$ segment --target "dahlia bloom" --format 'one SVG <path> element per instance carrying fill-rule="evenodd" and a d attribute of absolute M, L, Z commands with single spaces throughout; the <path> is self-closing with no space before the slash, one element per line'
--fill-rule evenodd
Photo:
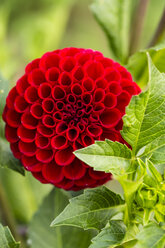
<path fill-rule="evenodd" d="M 114 141 L 124 142 L 120 134 L 122 127 L 122 117 L 125 113 L 125 109 L 129 102 L 132 96 L 138 94 L 140 90 L 136 83 L 132 79 L 131 75 L 124 67 L 110 59 L 105 57 L 99 52 L 89 49 L 67 48 L 46 53 L 40 58 L 34 60 L 26 66 L 24 75 L 17 81 L 16 86 L 11 89 L 6 100 L 6 104 L 3 115 L 3 118 L 6 123 L 5 133 L 7 139 L 10 143 L 11 149 L 15 157 L 19 159 L 26 170 L 30 171 L 41 183 L 50 183 L 58 187 L 68 190 L 78 190 L 90 187 L 95 187 L 103 184 L 111 178 L 111 174 L 102 172 L 97 172 L 74 156 L 73 151 L 94 143 L 94 140 L 103 140 L 107 138 Z"/>

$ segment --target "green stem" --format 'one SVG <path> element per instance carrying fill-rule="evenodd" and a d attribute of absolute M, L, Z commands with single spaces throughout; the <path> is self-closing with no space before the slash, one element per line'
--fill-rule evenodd
<path fill-rule="evenodd" d="M 149 5 L 149 0 L 140 0 L 137 9 L 135 16 L 134 22 L 132 28 L 132 34 L 130 44 L 130 55 L 132 55 L 138 48 L 140 41 L 142 31 L 144 24 L 145 16 L 147 11 L 148 3 Z"/>
<path fill-rule="evenodd" d="M 145 226 L 146 225 L 147 225 L 150 219 L 151 211 L 151 209 L 145 209 L 144 212 L 144 222 L 143 220 Z"/>
<path fill-rule="evenodd" d="M 157 42 L 158 41 L 160 36 L 163 32 L 165 29 L 165 8 L 163 13 L 157 29 L 156 30 L 156 31 L 153 37 L 148 46 L 148 48 L 154 46 Z"/>
<path fill-rule="evenodd" d="M 18 233 L 17 230 L 16 223 L 11 210 L 6 197 L 5 191 L 4 191 L 2 183 L 0 181 L 0 206 L 2 214 L 2 216 L 6 225 L 8 226 L 11 231 L 11 232 L 16 240 L 21 242 L 21 247 L 24 248 L 25 248 L 24 240 L 22 238 Z"/>
<path fill-rule="evenodd" d="M 132 204 L 132 200 L 131 199 L 130 200 L 128 196 L 127 198 L 125 194 L 125 196 L 124 199 L 125 197 L 126 206 L 124 214 L 124 223 L 128 226 L 130 223 L 131 225 L 131 212 L 132 208 L 131 210 L 132 206 L 131 208 Z"/>

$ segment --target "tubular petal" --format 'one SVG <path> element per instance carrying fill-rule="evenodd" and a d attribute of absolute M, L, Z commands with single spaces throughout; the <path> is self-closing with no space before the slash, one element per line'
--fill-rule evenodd
<path fill-rule="evenodd" d="M 18 95 L 16 87 L 13 87 L 9 93 L 6 99 L 6 103 L 9 109 L 10 108 L 14 108 L 14 104 L 15 100 L 16 99 Z"/>
<path fill-rule="evenodd" d="M 11 143 L 10 145 L 11 151 L 12 151 L 14 156 L 18 159 L 20 160 L 22 156 L 22 154 L 19 149 L 18 144 L 20 142 L 15 142 L 17 143 Z"/>
<path fill-rule="evenodd" d="M 6 115 L 6 121 L 9 126 L 17 128 L 21 123 L 21 114 L 12 109 L 8 109 Z"/>
<path fill-rule="evenodd" d="M 44 136 L 38 135 L 37 136 L 35 140 L 36 145 L 37 147 L 42 149 L 47 148 L 49 147 L 50 143 L 50 142 L 49 138 Z"/>
<path fill-rule="evenodd" d="M 54 130 L 45 126 L 41 124 L 40 123 L 37 127 L 37 131 L 42 135 L 46 137 L 52 137 L 54 134 Z"/>
<path fill-rule="evenodd" d="M 50 163 L 45 165 L 42 170 L 42 173 L 45 179 L 50 180 L 51 183 L 59 183 L 63 180 L 64 176 L 63 171 L 62 173 L 62 168 L 60 166 L 56 165 L 54 161 Z"/>
<path fill-rule="evenodd" d="M 96 137 L 100 136 L 102 132 L 102 128 L 101 127 L 96 125 L 97 124 L 92 124 L 88 126 L 87 130 L 89 134 L 90 135 L 94 137 Z"/>
<path fill-rule="evenodd" d="M 61 100 L 65 98 L 66 92 L 63 90 L 65 89 L 63 89 L 59 86 L 55 86 L 52 91 L 52 95 L 55 100 Z"/>
<path fill-rule="evenodd" d="M 27 74 L 26 74 L 20 78 L 17 82 L 16 86 L 17 92 L 21 95 L 23 95 L 26 89 L 30 86 L 27 79 Z"/>
<path fill-rule="evenodd" d="M 76 62 L 75 62 L 74 58 L 68 56 L 68 57 L 63 58 L 60 63 L 60 68 L 65 71 L 67 72 L 71 72 L 74 67 Z"/>
<path fill-rule="evenodd" d="M 109 91 L 114 94 L 116 95 L 120 95 L 122 91 L 122 89 L 119 83 L 120 82 L 112 81 L 109 85 Z"/>
<path fill-rule="evenodd" d="M 48 52 L 50 53 L 45 53 L 47 54 L 43 55 L 40 61 L 39 65 L 41 69 L 46 70 L 52 67 L 58 67 L 59 65 L 60 59 L 59 55 L 55 54 L 56 53 Z"/>
<path fill-rule="evenodd" d="M 94 80 L 95 80 L 100 77 L 104 74 L 104 68 L 101 63 L 97 62 L 91 62 L 87 67 L 86 71 L 88 76 Z"/>
<path fill-rule="evenodd" d="M 114 127 L 119 121 L 121 117 L 121 114 L 119 110 L 114 108 L 115 109 L 105 110 L 103 111 L 100 116 L 100 120 L 103 126 L 107 128 Z"/>
<path fill-rule="evenodd" d="M 36 59 L 31 62 L 25 67 L 25 71 L 27 74 L 31 72 L 32 70 L 33 72 L 33 69 L 39 68 L 39 65 L 40 59 L 38 59 L 40 58 Z"/>
<path fill-rule="evenodd" d="M 60 74 L 60 70 L 58 68 L 54 67 L 51 68 L 46 71 L 46 72 L 45 76 L 47 81 L 51 83 L 53 83 L 57 82 L 58 79 Z"/>
<path fill-rule="evenodd" d="M 93 80 L 89 78 L 87 78 L 82 82 L 83 88 L 84 86 L 85 91 L 92 92 L 94 90 L 95 86 L 95 84 Z"/>
<path fill-rule="evenodd" d="M 15 110 L 20 113 L 22 113 L 27 109 L 28 105 L 28 104 L 22 96 L 17 96 L 14 103 Z"/>
<path fill-rule="evenodd" d="M 53 137 L 51 141 L 51 144 L 54 149 L 62 149 L 66 148 L 66 147 L 68 143 L 68 142 L 65 136 L 63 135 L 57 135 Z"/>
<path fill-rule="evenodd" d="M 42 83 L 45 82 L 45 76 L 43 72 L 39 69 L 37 68 L 38 69 L 33 69 L 28 75 L 28 81 L 31 85 L 38 86 Z"/>
<path fill-rule="evenodd" d="M 18 141 L 19 139 L 17 135 L 17 128 L 14 128 L 8 125 L 6 125 L 5 130 L 6 139 L 9 140 L 7 141 L 13 143 Z"/>
<path fill-rule="evenodd" d="M 51 128 L 55 127 L 56 123 L 55 124 L 55 120 L 52 116 L 48 115 L 44 115 L 43 120 L 42 118 L 42 122 L 44 125 L 45 126 L 49 128 Z"/>
<path fill-rule="evenodd" d="M 30 143 L 25 143 L 27 142 L 20 141 L 19 144 L 19 148 L 20 152 L 27 156 L 31 156 L 35 155 L 36 151 L 36 146 L 34 142 Z"/>
<path fill-rule="evenodd" d="M 56 131 L 58 135 L 59 134 L 65 133 L 68 128 L 67 124 L 64 122 L 59 122 L 56 127 Z"/>
<path fill-rule="evenodd" d="M 65 177 L 72 180 L 76 180 L 81 178 L 85 175 L 86 169 L 86 168 L 81 165 L 81 161 L 76 158 L 75 157 L 74 161 L 67 166 L 66 165 L 63 169 L 63 172 Z"/>
<path fill-rule="evenodd" d="M 17 130 L 17 134 L 20 139 L 24 142 L 29 143 L 33 142 L 35 139 L 36 134 L 35 130 L 31 130 L 24 127 L 25 126 L 20 125 L 18 129 Z"/>
<path fill-rule="evenodd" d="M 36 156 L 37 160 L 43 163 L 48 163 L 53 160 L 53 158 L 54 154 L 52 150 L 48 150 L 44 149 L 40 150 L 42 149 L 38 149 L 36 153 Z"/>
<path fill-rule="evenodd" d="M 69 128 L 67 131 L 67 135 L 66 133 L 68 140 L 70 140 L 72 142 L 73 142 L 78 138 L 79 134 L 78 128 L 74 127 L 71 127 L 73 128 Z"/>
<path fill-rule="evenodd" d="M 40 103 L 34 103 L 31 107 L 30 112 L 34 118 L 39 119 L 41 119 L 43 115 L 43 109 Z"/>
<path fill-rule="evenodd" d="M 43 85 L 42 83 L 38 89 L 38 93 L 39 97 L 43 99 L 46 98 L 50 97 L 51 96 L 52 88 L 50 84 L 48 83 L 43 83 Z"/>
<path fill-rule="evenodd" d="M 38 120 L 32 116 L 33 115 L 29 112 L 25 112 L 25 114 L 24 112 L 21 118 L 21 122 L 24 127 L 30 129 L 36 129 L 38 124 Z"/>
<path fill-rule="evenodd" d="M 29 86 L 26 90 L 24 96 L 26 101 L 31 104 L 31 103 L 35 103 L 38 99 L 38 93 L 37 88 L 33 86 Z"/>
<path fill-rule="evenodd" d="M 110 108 L 114 108 L 115 107 L 117 103 L 117 99 L 115 95 L 111 93 L 107 93 L 104 98 L 104 103 L 105 107 Z"/>
<path fill-rule="evenodd" d="M 71 146 L 68 146 L 67 148 L 60 150 L 55 153 L 55 160 L 58 165 L 63 166 L 70 165 L 68 164 L 72 163 L 75 158 L 74 153 L 73 155 L 73 150 Z"/>

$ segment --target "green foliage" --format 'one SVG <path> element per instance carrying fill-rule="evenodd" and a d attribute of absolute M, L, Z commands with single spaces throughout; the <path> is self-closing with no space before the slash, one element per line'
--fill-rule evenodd
<path fill-rule="evenodd" d="M 144 159 L 147 157 L 156 165 L 161 165 L 163 167 L 164 164 L 165 166 L 165 152 L 164 154 L 165 145 L 164 140 L 165 142 L 165 135 L 161 135 L 161 136 L 157 138 L 152 142 L 145 146 L 140 157 Z"/>
<path fill-rule="evenodd" d="M 24 69 L 25 63 L 32 59 L 43 55 L 43 53 L 49 50 L 54 50 L 58 48 L 65 31 L 67 23 L 74 0 L 38 0 L 34 1 L 30 0 L 25 3 L 19 0 L 6 0 L 4 1 L 0 1 L 0 49 L 1 59 L 0 63 L 1 71 L 3 71 L 3 75 L 8 78 L 12 78 L 19 74 Z"/>
<path fill-rule="evenodd" d="M 6 80 L 0 75 L 0 116 L 2 115 L 6 100 L 6 99 L 9 89 L 10 86 L 8 81 Z M 0 135 L 1 137 L 1 133 Z"/>
<path fill-rule="evenodd" d="M 22 176 L 22 174 L 18 173 L 10 169 L 0 169 L 0 181 L 3 187 L 4 192 L 11 210 L 11 212 L 16 220 L 20 223 L 28 224 L 31 219 L 33 215 L 37 210 L 41 203 L 44 197 L 49 193 L 52 188 L 52 185 L 48 185 L 42 184 L 34 178 L 31 174 L 27 172 L 25 177 Z"/>
<path fill-rule="evenodd" d="M 142 185 L 138 190 L 137 192 L 136 199 L 136 203 L 137 203 L 139 207 L 146 208 L 150 208 L 150 209 L 154 208 L 157 202 L 157 200 L 158 198 L 156 189 L 147 187 Z"/>
<path fill-rule="evenodd" d="M 145 92 L 133 97 L 129 105 L 126 110 L 126 114 L 123 119 L 124 123 L 123 129 L 121 133 L 124 139 L 132 146 L 133 154 L 137 154 L 137 153 L 141 148 L 154 141 L 165 133 L 164 124 L 165 126 L 165 100 L 164 96 L 165 88 L 165 75 L 159 72 L 153 64 L 149 56 L 148 58 L 149 64 L 149 89 Z"/>
<path fill-rule="evenodd" d="M 152 162 L 149 160 L 147 160 L 147 166 L 150 172 L 157 182 L 157 183 L 161 183 L 163 180 L 162 176 L 161 175 L 154 166 Z"/>
<path fill-rule="evenodd" d="M 92 239 L 92 245 L 88 248 L 106 248 L 112 246 L 110 245 L 115 245 L 121 243 L 121 242 L 124 238 L 126 232 L 126 228 L 122 221 L 117 220 L 113 220 L 111 221 L 110 221 L 108 226 L 103 229 L 96 237 Z"/>
<path fill-rule="evenodd" d="M 131 164 L 131 158 L 132 156 L 131 151 L 127 146 L 122 144 L 118 142 L 114 142 L 109 140 L 104 140 L 106 141 L 96 141 L 95 144 L 91 145 L 86 148 L 83 148 L 74 152 L 75 155 L 80 159 L 86 163 L 91 166 L 96 170 L 97 170 L 114 173 L 112 174 L 116 175 L 120 175 L 124 173 L 125 172 L 131 172 L 132 169 L 134 169 L 134 168 L 130 168 Z"/>
<path fill-rule="evenodd" d="M 155 223 L 151 223 L 147 225 L 146 225 L 140 232 L 136 237 L 138 241 L 135 247 L 136 248 L 164 248 L 165 244 L 165 230 L 163 230 L 160 226 Z"/>
<path fill-rule="evenodd" d="M 3 227 L 0 223 L 0 247 L 3 248 L 19 248 L 20 246 L 20 244 L 14 240 L 14 239 L 8 227 Z"/>
<path fill-rule="evenodd" d="M 155 65 L 158 69 L 161 72 L 165 72 L 164 62 L 165 56 L 165 40 L 164 40 L 155 46 L 150 48 L 141 50 L 137 52 L 130 57 L 129 56 L 128 62 L 126 66 L 132 75 L 134 80 L 137 82 L 140 87 L 144 88 L 146 85 L 148 81 L 148 73 L 147 60 L 146 53 L 147 51 L 150 55 Z"/>
<path fill-rule="evenodd" d="M 129 50 L 130 34 L 131 18 L 134 4 L 132 0 L 94 0 L 92 6 L 91 4 L 91 9 L 96 19 L 102 27 L 106 34 L 107 35 L 111 50 L 112 50 L 114 55 L 116 59 L 121 60 L 119 61 L 124 62 L 128 56 Z"/>
<path fill-rule="evenodd" d="M 56 217 L 54 221 L 52 222 L 51 226 L 54 226 L 69 225 L 81 227 L 85 229 L 100 229 L 104 227 L 108 220 L 118 213 L 124 210 L 124 202 L 119 195 L 116 194 L 105 187 L 100 187 L 100 188 L 85 190 L 83 194 L 77 197 L 71 199 L 69 204 L 60 215 Z"/>
<path fill-rule="evenodd" d="M 5 140 L 1 139 L 0 142 L 0 167 L 5 168 L 9 168 L 22 174 L 23 176 L 25 173 L 25 171 L 19 160 L 14 157 L 10 149 L 10 146 L 9 145 Z"/>
<path fill-rule="evenodd" d="M 89 246 L 90 240 L 92 237 L 91 232 L 84 231 L 78 228 L 74 227 L 57 227 L 53 229 L 50 227 L 50 223 L 54 216 L 58 216 L 67 204 L 68 202 L 68 197 L 66 193 L 61 190 L 57 189 L 53 189 L 45 199 L 44 199 L 42 204 L 32 219 L 30 224 L 29 231 L 29 241 L 31 244 L 31 248 L 72 248 L 70 247 L 77 248 L 86 248 Z"/>

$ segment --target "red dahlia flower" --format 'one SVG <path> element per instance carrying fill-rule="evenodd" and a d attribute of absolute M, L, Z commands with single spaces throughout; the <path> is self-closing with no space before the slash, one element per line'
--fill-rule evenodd
<path fill-rule="evenodd" d="M 136 83 L 133 82 L 130 73 L 123 67 L 119 64 L 105 57 L 99 52 L 88 49 L 66 48 L 65 49 L 48 52 L 39 59 L 34 60 L 26 66 L 25 73 L 17 82 L 16 86 L 10 91 L 6 101 L 6 106 L 3 114 L 3 118 L 6 123 L 6 138 L 10 143 L 11 149 L 15 157 L 21 160 L 23 166 L 29 171 L 42 183 L 51 183 L 58 187 L 68 190 L 78 190 L 89 187 L 95 187 L 103 184 L 111 178 L 111 174 L 101 172 L 97 172 L 81 161 L 74 156 L 73 151 L 94 143 L 94 140 L 103 140 L 107 138 L 114 141 L 124 142 L 119 131 L 122 127 L 122 117 L 125 113 L 125 109 L 133 95 L 139 94 L 140 90 Z"/>

